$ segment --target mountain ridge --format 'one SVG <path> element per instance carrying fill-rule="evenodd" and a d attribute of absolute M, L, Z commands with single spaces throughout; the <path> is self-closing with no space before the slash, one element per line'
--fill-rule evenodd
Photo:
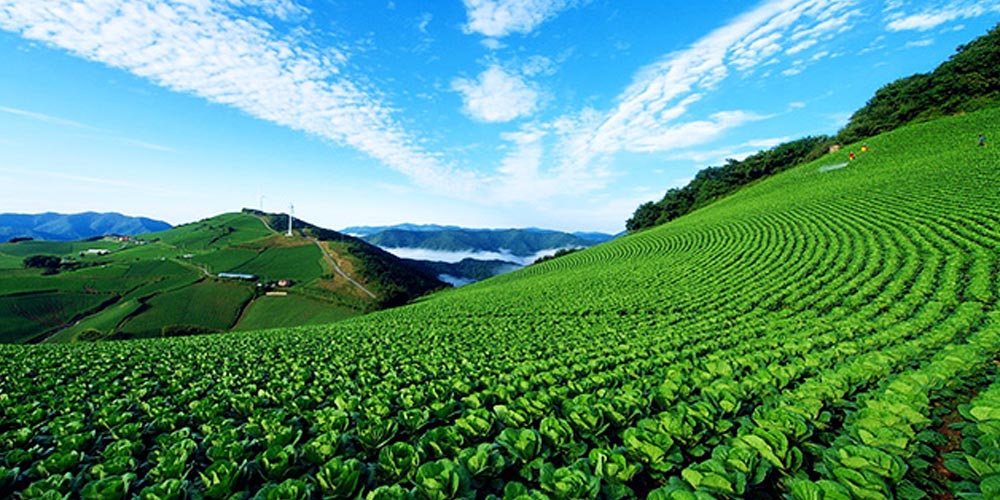
<path fill-rule="evenodd" d="M 0 241 L 6 241 L 15 238 L 29 238 L 53 241 L 72 241 L 107 235 L 131 236 L 170 229 L 172 225 L 166 222 L 142 216 L 130 216 L 115 212 L 104 212 L 89 211 L 77 213 L 67 214 L 55 212 L 47 212 L 34 214 L 16 213 L 0 213 Z"/>
<path fill-rule="evenodd" d="M 614 236 L 601 233 L 587 233 L 583 236 L 559 231 L 530 228 L 520 229 L 469 229 L 465 228 L 419 229 L 400 229 L 386 228 L 360 237 L 364 240 L 383 248 L 418 248 L 445 251 L 471 251 L 509 253 L 518 257 L 526 257 L 534 255 L 541 251 L 578 247 L 589 247 L 596 243 L 610 240 Z"/>

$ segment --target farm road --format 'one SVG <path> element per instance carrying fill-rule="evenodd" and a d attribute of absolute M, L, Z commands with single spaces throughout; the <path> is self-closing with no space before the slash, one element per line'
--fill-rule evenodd
<path fill-rule="evenodd" d="M 324 257 L 338 275 L 343 278 L 373 299 L 377 298 L 376 294 L 375 294 L 349 276 L 342 270 L 333 257 L 321 243 L 318 239 L 311 237 L 305 237 L 314 243 L 321 251 Z M 274 228 L 272 228 L 265 218 L 260 216 L 256 216 L 270 231 L 277 232 Z"/>

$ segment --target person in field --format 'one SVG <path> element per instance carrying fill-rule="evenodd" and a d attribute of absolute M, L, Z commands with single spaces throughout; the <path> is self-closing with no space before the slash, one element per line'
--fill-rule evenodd
<path fill-rule="evenodd" d="M 980 134 L 979 137 L 979 146 L 985 146 L 985 136 L 982 134 Z"/>
<path fill-rule="evenodd" d="M 854 152 L 850 152 L 849 155 L 849 160 L 853 161 L 855 158 L 855 154 Z"/>

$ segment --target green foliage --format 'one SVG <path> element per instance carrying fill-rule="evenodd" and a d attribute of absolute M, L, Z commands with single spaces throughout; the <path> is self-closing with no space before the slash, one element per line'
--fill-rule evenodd
<path fill-rule="evenodd" d="M 0 342 L 24 342 L 38 337 L 44 334 L 70 325 L 75 318 L 114 300 L 113 296 L 89 293 L 55 292 L 46 292 L 17 295 L 0 296 L 0 318 L 4 319 L 0 324 Z"/>
<path fill-rule="evenodd" d="M 733 193 L 746 185 L 816 159 L 826 152 L 830 139 L 824 136 L 817 136 L 787 142 L 768 150 L 761 151 L 742 160 L 728 159 L 725 166 L 708 167 L 699 171 L 685 187 L 669 189 L 659 202 L 646 202 L 638 207 L 631 218 L 626 221 L 626 229 L 631 232 L 647 229 L 670 221 L 696 210 Z"/>
<path fill-rule="evenodd" d="M 23 265 L 26 268 L 39 268 L 48 270 L 53 272 L 59 268 L 61 264 L 61 258 L 56 256 L 46 255 L 35 255 L 24 258 Z"/>
<path fill-rule="evenodd" d="M 167 325 L 161 328 L 161 337 L 173 337 L 195 335 L 214 333 L 218 333 L 220 330 L 198 325 Z"/>
<path fill-rule="evenodd" d="M 352 498 L 361 484 L 361 478 L 363 466 L 359 460 L 355 459 L 342 460 L 338 456 L 320 467 L 316 474 L 316 479 L 320 490 L 327 498 Z"/>
<path fill-rule="evenodd" d="M 437 461 L 425 463 L 418 468 L 414 481 L 416 486 L 413 491 L 413 497 L 417 500 L 450 500 L 458 497 L 462 487 L 462 473 L 458 465 L 448 459 L 442 459 Z"/>
<path fill-rule="evenodd" d="M 800 498 L 804 499 L 913 498 L 951 493 L 956 498 L 988 498 L 997 492 L 1000 434 L 996 355 L 1000 348 L 997 272 L 1000 264 L 1000 200 L 991 186 L 1000 185 L 1000 149 L 961 145 L 968 134 L 1000 119 L 1000 110 L 988 110 L 907 127 L 870 140 L 871 151 L 843 169 L 820 171 L 829 162 L 845 161 L 842 154 L 783 173 L 663 226 L 399 308 L 332 325 L 214 335 L 75 344 L 0 345 L 0 496 L 76 498 L 87 490 L 149 499 L 288 497 L 331 498 L 598 498 L 623 499 Z"/>
<path fill-rule="evenodd" d="M 243 306 L 251 297 L 251 290 L 245 285 L 234 283 L 205 280 L 193 285 L 174 291 L 159 294 L 146 302 L 147 307 L 123 323 L 119 330 L 142 337 L 150 337 L 171 334 L 183 335 L 185 331 L 201 329 L 206 332 L 227 330 L 235 323 Z"/>

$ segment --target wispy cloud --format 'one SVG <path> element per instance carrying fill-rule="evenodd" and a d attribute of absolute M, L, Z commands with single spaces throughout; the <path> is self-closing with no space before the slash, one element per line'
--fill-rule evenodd
<path fill-rule="evenodd" d="M 859 15 L 858 0 L 772 0 L 738 17 L 728 24 L 715 30 L 686 49 L 668 55 L 638 72 L 633 82 L 619 98 L 617 107 L 599 117 L 587 112 L 584 120 L 569 118 L 579 124 L 563 128 L 569 131 L 563 138 L 566 150 L 571 152 L 564 161 L 568 164 L 585 165 L 599 157 L 620 151 L 649 152 L 668 151 L 696 146 L 718 138 L 728 130 L 769 117 L 749 110 L 721 110 L 703 119 L 685 121 L 692 107 L 732 74 L 750 74 L 762 66 L 776 63 L 783 54 L 796 56 L 804 61 L 825 57 L 825 51 L 808 52 L 822 46 L 821 41 L 849 27 L 852 19 Z"/>
<path fill-rule="evenodd" d="M 459 78 L 452 81 L 452 88 L 463 96 L 463 109 L 471 118 L 484 122 L 506 122 L 529 115 L 537 109 L 541 96 L 537 89 L 518 74 L 509 72 L 498 65 L 493 64 L 475 79 Z"/>
<path fill-rule="evenodd" d="M 425 12 L 418 18 L 417 23 L 417 30 L 424 34 L 427 34 L 427 29 L 433 18 L 433 16 L 431 13 Z"/>
<path fill-rule="evenodd" d="M 961 0 L 962 1 L 932 2 L 930 6 L 923 2 L 919 7 L 911 6 L 911 2 L 895 1 L 887 6 L 888 22 L 886 28 L 891 31 L 928 31 L 948 22 L 979 17 L 989 13 L 995 13 L 1000 12 L 1000 1 L 994 0 L 979 0 L 975 1 Z"/>
<path fill-rule="evenodd" d="M 118 136 L 102 129 L 78 122 L 41 113 L 14 108 L 0 106 L 0 112 L 6 113 L 38 121 L 55 125 L 99 133 L 100 134 L 88 134 L 85 136 L 102 140 L 110 140 L 127 144 L 146 149 L 163 152 L 174 152 L 173 148 L 152 143 Z"/>
<path fill-rule="evenodd" d="M 105 178 L 81 175 L 47 170 L 10 168 L 0 166 L 0 173 L 14 174 L 21 178 L 52 179 L 94 186 L 106 187 L 151 193 L 161 195 L 187 195 L 191 194 L 163 188 L 152 184 L 131 182 L 114 178 Z"/>
<path fill-rule="evenodd" d="M 96 128 L 74 121 L 36 112 L 14 108 L 0 106 L 0 111 L 5 113 L 23 117 L 38 121 L 61 126 L 90 130 L 97 130 Z"/>
<path fill-rule="evenodd" d="M 393 111 L 374 94 L 343 75 L 346 53 L 334 47 L 323 47 L 277 34 L 265 20 L 232 11 L 236 8 L 259 11 L 262 15 L 288 19 L 309 12 L 290 0 L 243 0 L 183 2 L 129 2 L 122 0 L 53 0 L 42 2 L 23 2 L 0 0 L 0 28 L 68 50 L 78 56 L 125 70 L 172 90 L 197 95 L 207 100 L 241 109 L 249 115 L 336 141 L 362 151 L 426 187 L 456 191 L 470 190 L 474 177 L 447 167 L 441 158 L 422 149 L 393 117 Z"/>
<path fill-rule="evenodd" d="M 668 157 L 673 160 L 688 160 L 703 165 L 720 165 L 728 159 L 741 160 L 760 151 L 772 148 L 793 139 L 788 136 L 775 137 L 751 140 L 734 146 L 705 150 L 688 150 L 673 154 Z"/>
<path fill-rule="evenodd" d="M 501 38 L 514 33 L 530 33 L 543 23 L 559 13 L 580 3 L 578 0 L 463 0 L 467 11 L 468 21 L 464 28 L 467 33 L 478 33 L 491 38 Z"/>
<path fill-rule="evenodd" d="M 925 47 L 933 45 L 936 41 L 932 38 L 926 38 L 928 39 L 915 40 L 907 42 L 905 46 L 907 48 Z"/>

